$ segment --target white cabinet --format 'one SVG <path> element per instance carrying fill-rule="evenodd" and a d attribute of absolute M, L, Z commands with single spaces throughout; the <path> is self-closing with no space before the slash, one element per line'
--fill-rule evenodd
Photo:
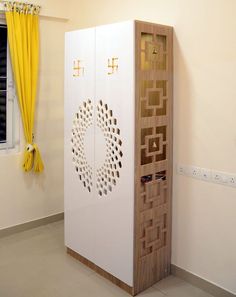
<path fill-rule="evenodd" d="M 120 23 L 66 33 L 65 62 L 65 202 L 65 243 L 70 253 L 134 295 L 169 273 L 169 255 L 170 245 L 169 241 L 170 227 L 167 223 L 170 219 L 171 151 L 171 115 L 172 77 L 171 28 L 162 26 L 132 21 Z M 157 224 L 154 213 L 158 209 L 154 198 L 161 190 L 169 188 L 162 206 L 167 208 L 166 212 L 162 208 L 162 213 L 166 213 L 165 239 L 165 248 L 150 245 L 149 253 L 143 254 L 142 249 L 149 239 L 157 243 L 157 235 L 161 236 L 161 223 L 152 230 L 152 225 Z M 150 226 L 140 220 L 140 216 L 146 214 L 140 203 L 146 189 L 152 185 L 152 197 L 146 209 L 153 212 L 148 219 Z M 161 260 L 166 269 L 163 276 L 154 272 L 154 277 L 150 277 L 151 271 L 161 263 L 150 263 L 160 249 L 168 261 Z M 144 151 L 146 147 L 142 142 L 145 137 L 152 146 L 146 156 Z M 163 155 L 163 142 L 166 150 L 165 159 L 158 159 L 158 155 Z M 163 110 L 166 106 L 166 114 L 158 115 L 158 110 Z M 141 234 L 144 226 L 149 228 L 146 234 Z M 150 98 L 146 98 L 142 92 L 150 92 Z M 159 168 L 162 173 L 162 179 L 157 178 Z M 159 52 L 167 62 L 160 61 Z M 144 259 L 147 264 L 144 269 L 143 263 Z M 158 57 L 152 52 L 158 51 Z M 142 64 L 143 53 L 146 55 Z M 163 135 L 164 124 L 166 130 Z M 168 53 L 166 46 L 170 48 Z M 150 129 L 154 129 L 153 135 Z M 145 101 L 149 106 L 144 105 Z"/>

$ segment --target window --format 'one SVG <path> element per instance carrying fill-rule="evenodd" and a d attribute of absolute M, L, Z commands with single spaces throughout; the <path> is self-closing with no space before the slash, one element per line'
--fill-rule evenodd
<path fill-rule="evenodd" d="M 7 31 L 5 26 L 1 26 L 0 29 L 0 81 L 0 142 L 4 144 L 7 140 L 7 90 L 6 92 L 7 84 Z"/>
<path fill-rule="evenodd" d="M 7 27 L 4 23 L 0 23 L 0 150 L 5 149 L 10 149 L 15 148 L 19 141 L 19 115 L 16 97 L 14 88 L 12 70 L 11 68 L 9 51 L 7 39 Z"/>

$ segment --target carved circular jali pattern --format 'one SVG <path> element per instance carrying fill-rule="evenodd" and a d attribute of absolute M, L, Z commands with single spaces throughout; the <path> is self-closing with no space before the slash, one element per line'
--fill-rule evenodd
<path fill-rule="evenodd" d="M 85 146 L 84 141 L 86 132 L 89 127 L 93 125 L 93 108 L 91 100 L 88 100 L 82 104 L 79 108 L 78 112 L 77 112 L 73 121 L 72 134 L 71 142 L 72 144 L 72 154 L 73 158 L 72 159 L 79 177 L 85 188 L 87 188 L 90 193 L 93 186 L 93 169 L 91 165 L 87 161 L 85 153 Z"/>
<path fill-rule="evenodd" d="M 75 115 L 73 122 L 71 143 L 72 145 L 72 158 L 75 168 L 80 180 L 85 188 L 91 193 L 93 186 L 93 180 L 95 177 L 96 190 L 100 196 L 106 195 L 110 192 L 117 183 L 117 181 L 120 177 L 120 171 L 122 167 L 122 163 L 121 161 L 123 156 L 122 147 L 122 142 L 120 136 L 120 130 L 117 125 L 117 119 L 113 116 L 113 112 L 109 109 L 107 104 L 100 100 L 96 107 L 96 112 L 94 113 L 94 109 L 91 100 L 88 100 L 80 106 L 78 111 Z M 94 165 L 88 163 L 85 150 L 85 138 L 88 128 L 94 124 L 94 114 L 96 115 L 95 123 L 102 131 L 105 142 L 106 151 L 103 165 L 95 170 L 94 169 Z M 94 176 L 93 175 L 94 170 L 95 171 Z"/>

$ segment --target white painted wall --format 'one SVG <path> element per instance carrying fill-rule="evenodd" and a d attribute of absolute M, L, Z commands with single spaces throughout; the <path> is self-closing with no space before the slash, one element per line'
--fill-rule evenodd
<path fill-rule="evenodd" d="M 175 79 L 174 94 L 175 99 L 174 108 L 174 162 L 214 169 L 229 172 L 236 172 L 236 136 L 235 129 L 236 91 L 235 87 L 236 67 L 236 20 L 235 16 L 236 4 L 235 0 L 163 0 L 122 0 L 118 1 L 110 0 L 71 0 L 72 6 L 70 28 L 75 29 L 130 19 L 139 19 L 174 26 L 174 75 Z M 235 234 L 236 224 L 236 189 L 207 183 L 182 176 L 177 176 L 174 172 L 173 207 L 173 236 L 172 263 L 220 286 L 236 294 L 236 238 Z"/>
<path fill-rule="evenodd" d="M 42 17 L 40 20 L 40 33 L 41 37 L 40 54 L 40 68 L 38 100 L 36 115 L 36 141 L 40 148 L 45 165 L 45 171 L 42 175 L 37 175 L 29 173 L 24 173 L 21 168 L 22 164 L 22 153 L 6 155 L 0 155 L 0 229 L 59 213 L 63 211 L 63 110 L 64 58 L 64 33 L 66 30 L 67 23 L 59 19 Z M 41 13 L 54 16 L 62 16 L 66 11 L 66 4 L 57 6 L 59 2 L 55 0 L 39 1 L 32 1 L 43 5 Z M 21 137 L 23 141 L 23 135 Z"/>

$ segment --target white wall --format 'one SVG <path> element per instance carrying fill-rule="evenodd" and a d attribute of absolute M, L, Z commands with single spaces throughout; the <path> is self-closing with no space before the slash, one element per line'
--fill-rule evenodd
<path fill-rule="evenodd" d="M 63 100 L 64 68 L 64 34 L 67 24 L 64 20 L 45 17 L 40 18 L 40 33 L 41 37 L 40 54 L 40 68 L 38 100 L 36 115 L 36 126 L 35 133 L 37 142 L 41 151 L 45 167 L 44 173 L 40 175 L 28 173 L 24 173 L 21 168 L 22 164 L 22 153 L 6 155 L 0 155 L 0 229 L 48 216 L 58 213 L 63 212 L 63 113 L 64 109 Z M 40 1 L 33 1 L 42 5 L 42 14 L 60 17 L 66 12 L 66 5 L 56 6 L 58 1 L 54 0 Z"/>
<path fill-rule="evenodd" d="M 236 68 L 236 20 L 235 16 L 236 4 L 235 0 L 164 0 L 122 0 L 118 1 L 110 0 L 70 0 L 73 4 L 70 14 L 71 20 L 69 28 L 73 29 L 130 19 L 137 19 L 174 26 L 174 76 L 175 80 L 174 93 L 174 162 L 203 167 L 229 172 L 236 173 L 236 135 L 235 130 L 236 90 L 235 86 Z M 173 207 L 173 234 L 172 263 L 220 286 L 236 294 L 236 238 L 235 234 L 236 224 L 236 189 L 179 176 L 174 172 Z"/>

